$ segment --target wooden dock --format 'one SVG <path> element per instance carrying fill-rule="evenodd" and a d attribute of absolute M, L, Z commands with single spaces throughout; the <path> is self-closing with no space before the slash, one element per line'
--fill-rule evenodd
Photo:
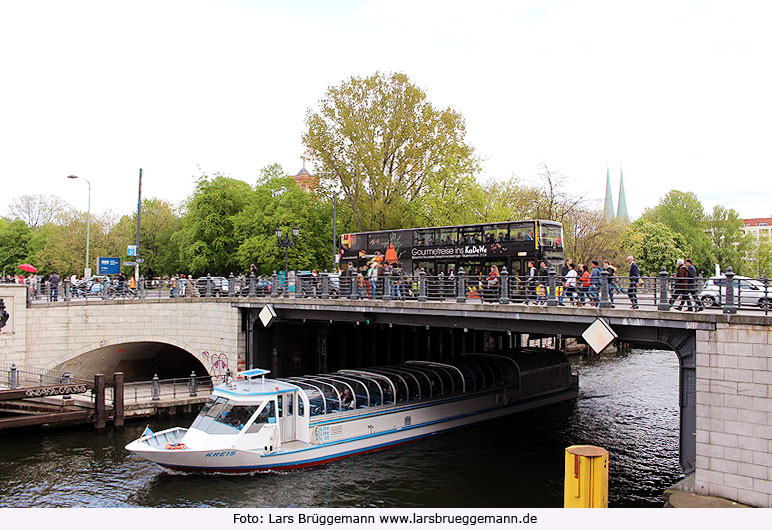
<path fill-rule="evenodd" d="M 126 418 L 191 414 L 198 411 L 209 396 L 209 387 L 202 388 L 202 392 L 191 391 L 183 384 L 156 381 L 124 384 L 122 373 L 116 372 L 108 382 L 103 374 L 95 374 L 93 382 L 80 381 L 70 384 L 35 386 L 27 386 L 20 388 L 0 388 L 0 431 L 10 429 L 35 426 L 93 424 L 100 431 L 110 424 L 118 428 L 123 427 Z M 127 386 L 130 390 L 127 396 Z"/>

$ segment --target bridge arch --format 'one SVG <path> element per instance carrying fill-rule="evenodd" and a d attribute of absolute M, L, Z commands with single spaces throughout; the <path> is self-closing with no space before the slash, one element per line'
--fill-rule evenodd
<path fill-rule="evenodd" d="M 103 373 L 109 376 L 115 372 L 124 372 L 126 382 L 149 380 L 156 374 L 162 379 L 189 377 L 193 371 L 197 376 L 210 375 L 221 375 L 228 367 L 228 363 L 217 356 L 212 356 L 207 352 L 197 355 L 191 352 L 188 346 L 168 337 L 154 339 L 148 338 L 132 341 L 117 339 L 99 341 L 80 348 L 59 362 L 54 368 L 58 371 L 69 371 L 73 376 L 91 379 L 95 373 Z"/>

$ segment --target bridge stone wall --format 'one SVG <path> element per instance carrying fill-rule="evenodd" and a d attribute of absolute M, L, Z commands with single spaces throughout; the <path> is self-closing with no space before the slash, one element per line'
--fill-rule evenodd
<path fill-rule="evenodd" d="M 697 456 L 695 476 L 695 486 L 697 494 L 723 497 L 754 506 L 772 507 L 772 330 L 771 326 L 741 325 L 718 322 L 715 331 L 697 331 Z"/>
<path fill-rule="evenodd" d="M 213 299 L 205 301 L 189 299 L 173 299 L 151 300 L 141 302 L 105 301 L 36 304 L 27 306 L 23 287 L 15 287 L 21 295 L 8 296 L 9 290 L 4 287 L 0 293 L 7 306 L 12 297 L 13 310 L 7 326 L 0 331 L 0 362 L 14 362 L 21 365 L 52 368 L 99 348 L 127 343 L 154 342 L 176 346 L 196 357 L 213 376 L 229 368 L 234 372 L 244 367 L 246 346 L 244 333 L 241 329 L 240 311 L 225 299 Z"/>
<path fill-rule="evenodd" d="M 0 299 L 3 299 L 9 318 L 6 324 L 0 331 L 0 362 L 6 362 L 22 364 L 26 348 L 28 319 L 25 318 L 27 306 L 26 296 L 27 288 L 21 285 L 0 285 Z"/>

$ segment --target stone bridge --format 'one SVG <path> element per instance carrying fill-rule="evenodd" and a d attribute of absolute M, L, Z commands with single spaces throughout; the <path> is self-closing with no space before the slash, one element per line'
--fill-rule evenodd
<path fill-rule="evenodd" d="M 680 461 L 685 471 L 694 481 L 694 488 L 699 494 L 720 496 L 755 506 L 772 507 L 772 318 L 762 314 L 680 313 L 666 311 L 533 306 L 470 303 L 362 300 L 333 300 L 290 298 L 200 298 L 123 301 L 76 301 L 28 305 L 24 287 L 2 285 L 0 292 L 11 318 L 0 332 L 0 361 L 65 370 L 90 376 L 97 371 L 108 373 L 119 369 L 138 379 L 159 372 L 160 377 L 222 372 L 256 366 L 272 369 L 273 374 L 288 375 L 395 362 L 411 358 L 441 360 L 468 351 L 483 351 L 523 345 L 524 337 L 577 337 L 599 317 L 604 318 L 624 342 L 675 351 L 680 364 Z M 269 302 L 275 309 L 277 321 L 265 329 L 257 314 Z"/>

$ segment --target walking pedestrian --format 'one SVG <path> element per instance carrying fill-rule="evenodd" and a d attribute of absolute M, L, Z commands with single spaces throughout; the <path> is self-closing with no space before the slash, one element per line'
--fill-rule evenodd
<path fill-rule="evenodd" d="M 54 302 L 58 301 L 58 290 L 60 279 L 59 275 L 55 272 L 49 276 L 49 302 Z"/>
<path fill-rule="evenodd" d="M 614 298 L 615 292 L 622 292 L 617 282 L 616 269 L 610 262 L 609 260 L 604 260 L 604 267 L 609 275 L 607 275 L 608 281 L 608 291 L 610 303 L 614 308 Z"/>
<path fill-rule="evenodd" d="M 697 283 L 697 272 L 696 268 L 693 264 L 691 259 L 687 258 L 685 262 L 688 273 L 689 283 L 688 287 L 689 291 L 689 296 L 693 299 L 695 312 L 703 311 L 704 308 L 697 294 L 698 290 Z"/>
<path fill-rule="evenodd" d="M 571 304 L 575 304 L 577 273 L 572 261 L 567 265 L 568 269 L 565 275 L 565 280 L 563 284 L 563 289 L 559 298 L 558 304 L 563 306 L 563 300 L 566 295 L 569 299 Z"/>
<path fill-rule="evenodd" d="M 692 311 L 692 302 L 690 297 L 689 284 L 689 279 L 688 270 L 683 259 L 679 258 L 677 261 L 677 270 L 675 275 L 674 288 L 668 304 L 676 310 L 681 311 L 685 300 L 687 303 L 687 310 Z M 680 303 L 678 307 L 673 306 L 678 299 L 680 299 Z"/>
<path fill-rule="evenodd" d="M 597 306 L 599 301 L 599 293 L 601 285 L 601 273 L 598 260 L 592 260 L 591 265 L 590 283 L 589 294 L 590 301 L 593 306 Z"/>
<path fill-rule="evenodd" d="M 540 268 L 538 274 L 537 299 L 536 298 L 537 303 L 545 304 L 547 300 L 547 292 L 549 281 L 549 271 L 545 261 L 540 261 Z"/>
<path fill-rule="evenodd" d="M 537 272 L 535 266 L 534 260 L 529 260 L 528 265 L 528 271 L 526 279 L 526 298 L 525 302 L 527 306 L 531 301 L 536 302 L 536 293 L 538 280 L 537 279 Z"/>
<path fill-rule="evenodd" d="M 630 267 L 629 270 L 629 284 L 627 294 L 630 299 L 632 305 L 632 309 L 639 309 L 637 294 L 638 283 L 640 278 L 639 268 L 635 262 L 633 255 L 628 255 L 627 260 Z"/>

